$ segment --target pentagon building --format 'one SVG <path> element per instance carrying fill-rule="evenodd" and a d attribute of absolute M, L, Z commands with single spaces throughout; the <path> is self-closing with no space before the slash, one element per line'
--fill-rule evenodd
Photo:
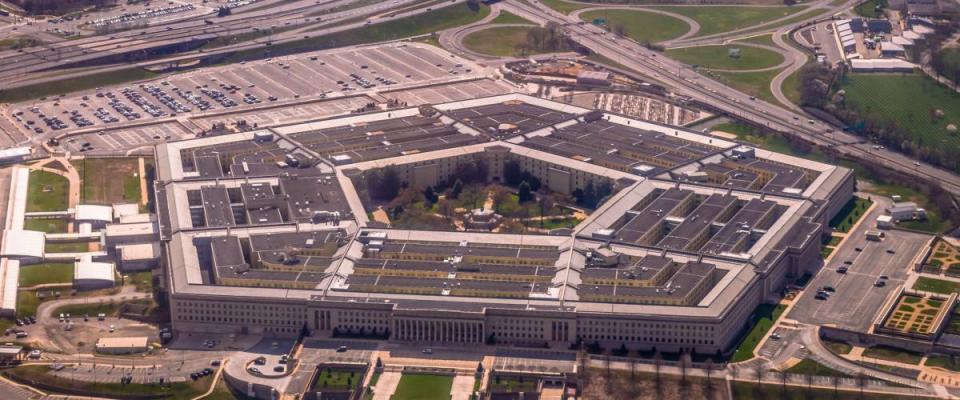
<path fill-rule="evenodd" d="M 158 170 L 156 189 L 167 288 L 175 332 L 251 333 L 293 338 L 305 330 L 312 336 L 353 335 L 396 341 L 475 344 L 490 343 L 566 347 L 580 341 L 643 350 L 728 353 L 758 303 L 777 300 L 789 279 L 819 269 L 822 237 L 830 231 L 826 223 L 851 197 L 855 183 L 850 170 L 746 146 L 674 127 L 662 126 L 518 94 L 511 94 L 445 104 L 361 114 L 270 129 L 161 144 L 155 148 Z M 478 160 L 489 166 L 489 181 L 502 181 L 505 162 L 515 162 L 543 183 L 543 190 L 569 194 L 590 184 L 608 184 L 614 192 L 573 229 L 561 229 L 545 235 L 402 230 L 369 219 L 360 184 L 368 172 L 390 166 L 405 184 L 418 188 L 446 181 L 460 163 Z"/>

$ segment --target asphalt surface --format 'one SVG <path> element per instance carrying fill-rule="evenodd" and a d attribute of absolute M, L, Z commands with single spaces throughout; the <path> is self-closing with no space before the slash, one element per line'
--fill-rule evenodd
<path fill-rule="evenodd" d="M 896 230 L 885 230 L 886 238 L 879 242 L 865 240 L 865 230 L 876 230 L 875 223 L 876 217 L 883 214 L 883 206 L 878 204 L 841 246 L 837 248 L 829 263 L 812 279 L 787 318 L 804 323 L 821 326 L 832 326 L 855 331 L 866 332 L 883 311 L 881 307 L 898 286 L 903 284 L 915 258 L 922 252 L 932 235 Z M 837 290 L 825 300 L 818 300 L 814 298 L 818 289 L 830 285 Z M 889 277 L 886 286 L 877 288 L 874 284 L 882 274 Z M 837 268 L 845 265 L 849 268 L 846 274 L 836 272 Z M 885 197 L 874 199 L 887 204 Z"/>
<path fill-rule="evenodd" d="M 840 154 L 859 159 L 864 159 L 882 163 L 891 168 L 923 180 L 938 180 L 946 191 L 960 195 L 960 177 L 949 171 L 916 161 L 899 153 L 886 150 L 874 150 L 871 143 L 864 143 L 864 139 L 838 131 L 832 132 L 827 130 L 838 130 L 820 121 L 812 120 L 807 116 L 758 99 L 691 71 L 686 65 L 664 57 L 630 40 L 613 38 L 601 28 L 586 24 L 581 25 L 579 20 L 559 13 L 537 2 L 532 5 L 512 0 L 501 3 L 504 9 L 539 23 L 552 21 L 563 25 L 567 34 L 582 45 L 637 72 L 650 76 L 674 88 L 675 93 L 716 107 L 732 116 L 736 116 L 776 130 L 801 137 L 823 146 L 835 148 Z M 788 30 L 806 23 L 796 22 L 777 29 Z"/>

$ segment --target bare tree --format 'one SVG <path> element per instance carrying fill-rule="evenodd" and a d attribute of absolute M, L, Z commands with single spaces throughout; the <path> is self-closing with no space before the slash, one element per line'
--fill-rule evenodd
<path fill-rule="evenodd" d="M 782 388 L 781 386 L 782 393 L 785 397 L 786 393 L 786 382 L 788 377 L 788 373 L 786 369 L 782 369 L 778 371 L 778 373 L 780 377 Z"/>
<path fill-rule="evenodd" d="M 811 392 L 812 388 L 813 377 L 815 377 L 811 374 L 806 374 L 804 375 L 804 379 L 805 381 L 807 386 L 808 394 Z"/>
<path fill-rule="evenodd" d="M 681 385 L 686 387 L 687 383 L 687 371 L 689 364 L 690 357 L 688 353 L 681 352 L 680 356 L 681 380 Z"/>
<path fill-rule="evenodd" d="M 613 379 L 611 371 L 611 359 L 610 350 L 608 349 L 604 351 L 604 367 L 605 369 L 604 376 L 606 391 L 607 394 L 612 394 L 613 390 Z"/>
<path fill-rule="evenodd" d="M 860 398 L 863 398 L 863 394 L 864 388 L 866 385 L 866 376 L 861 370 L 857 375 L 857 385 L 859 389 L 860 393 Z"/>
<path fill-rule="evenodd" d="M 655 381 L 655 385 L 656 391 L 658 395 L 660 394 L 662 389 L 661 372 L 662 360 L 662 356 L 659 350 L 655 350 L 654 357 Z"/>
<path fill-rule="evenodd" d="M 754 371 L 756 375 L 758 388 L 760 386 L 762 382 L 761 382 L 765 372 L 764 365 L 761 363 L 757 363 L 755 364 L 754 365 Z"/>
<path fill-rule="evenodd" d="M 838 388 L 840 380 L 841 379 L 839 375 L 835 374 L 830 378 L 832 378 L 832 382 L 834 387 L 834 394 L 835 398 L 838 392 Z"/>

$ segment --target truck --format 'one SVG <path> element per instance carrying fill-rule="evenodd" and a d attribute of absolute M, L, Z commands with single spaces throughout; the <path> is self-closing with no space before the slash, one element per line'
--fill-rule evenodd
<path fill-rule="evenodd" d="M 885 233 L 881 231 L 869 230 L 865 232 L 866 239 L 872 241 L 882 241 L 885 237 Z"/>

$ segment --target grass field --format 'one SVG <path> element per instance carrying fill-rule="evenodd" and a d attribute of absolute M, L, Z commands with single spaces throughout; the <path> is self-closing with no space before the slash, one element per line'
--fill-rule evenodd
<path fill-rule="evenodd" d="M 851 390 L 840 390 L 811 388 L 792 386 L 783 391 L 781 386 L 776 384 L 766 384 L 759 386 L 754 382 L 735 381 L 731 383 L 733 398 L 737 400 L 807 400 L 811 399 L 822 400 L 902 400 L 904 396 L 862 392 Z"/>
<path fill-rule="evenodd" d="M 946 126 L 951 123 L 960 124 L 960 96 L 943 86 L 938 84 L 923 74 L 848 74 L 842 86 L 846 93 L 846 101 L 860 111 L 861 115 L 885 122 L 889 121 L 896 122 L 900 127 L 909 131 L 919 144 L 928 148 L 945 147 L 960 149 L 960 140 L 946 131 Z M 943 110 L 944 118 L 933 118 L 931 110 Z"/>
<path fill-rule="evenodd" d="M 453 381 L 453 376 L 417 374 L 403 374 L 391 400 L 449 400 Z"/>
<path fill-rule="evenodd" d="M 117 397 L 127 395 L 138 396 L 153 395 L 159 397 L 165 397 L 181 399 L 187 399 L 194 398 L 206 392 L 210 383 L 209 379 L 161 385 L 155 384 L 121 384 L 115 380 L 109 380 L 115 383 L 93 383 L 77 381 L 65 378 L 61 378 L 49 373 L 51 368 L 46 365 L 28 365 L 2 371 L 4 376 L 22 382 L 38 381 L 51 386 L 64 388 L 66 390 L 80 390 L 106 397 Z"/>
<path fill-rule="evenodd" d="M 12 103 L 51 95 L 63 94 L 81 90 L 92 89 L 98 87 L 153 78 L 159 75 L 139 68 L 129 68 L 123 70 L 86 75 L 82 79 L 72 78 L 62 79 L 5 90 L 0 90 L 0 102 Z"/>
<path fill-rule="evenodd" d="M 806 153 L 802 153 L 793 148 L 787 140 L 781 135 L 774 133 L 769 133 L 765 134 L 755 127 L 741 123 L 734 122 L 721 124 L 713 127 L 713 129 L 730 133 L 735 134 L 738 140 L 750 143 L 762 148 L 775 152 L 792 155 L 818 161 L 827 162 L 831 162 L 830 158 L 825 154 L 816 150 Z"/>
<path fill-rule="evenodd" d="M 139 203 L 141 199 L 138 159 L 134 158 L 88 158 L 72 161 L 82 180 L 81 193 L 81 202 L 88 203 L 112 204 L 120 202 Z"/>
<path fill-rule="evenodd" d="M 314 381 L 313 390 L 318 391 L 322 391 L 326 389 L 333 390 L 345 390 L 354 387 L 358 382 L 358 380 L 362 381 L 363 376 L 354 371 L 350 371 L 328 368 L 324 368 Z"/>
<path fill-rule="evenodd" d="M 857 15 L 869 18 L 879 18 L 884 16 L 883 10 L 887 5 L 887 0 L 869 0 L 857 6 L 854 10 Z"/>
<path fill-rule="evenodd" d="M 923 356 L 922 354 L 883 346 L 875 346 L 864 350 L 863 354 L 864 358 L 873 358 L 909 364 L 918 364 Z"/>
<path fill-rule="evenodd" d="M 583 20 L 590 22 L 596 19 L 605 19 L 608 26 L 622 25 L 625 29 L 628 37 L 640 43 L 650 42 L 654 43 L 679 37 L 690 30 L 690 26 L 683 21 L 669 16 L 650 12 L 635 10 L 611 9 L 607 10 L 598 10 L 586 12 L 580 15 Z"/>
<path fill-rule="evenodd" d="M 706 46 L 672 49 L 666 50 L 665 55 L 690 65 L 697 65 L 704 68 L 734 70 L 748 70 L 775 67 L 784 61 L 783 55 L 770 50 L 755 47 L 732 45 L 723 45 L 721 46 Z M 732 49 L 740 49 L 740 57 L 731 57 L 728 52 Z"/>
<path fill-rule="evenodd" d="M 960 358 L 953 356 L 949 356 L 933 355 L 928 357 L 924 365 L 933 367 L 937 367 L 956 372 L 960 372 Z"/>
<path fill-rule="evenodd" d="M 73 279 L 74 265 L 67 263 L 45 263 L 41 264 L 22 266 L 20 270 L 19 279 L 19 285 L 25 287 L 43 284 L 48 284 L 71 283 Z"/>
<path fill-rule="evenodd" d="M 274 45 L 264 48 L 237 52 L 222 60 L 221 64 L 227 64 L 246 60 L 250 60 L 301 52 L 320 50 L 338 47 L 394 40 L 427 34 L 450 28 L 469 24 L 480 20 L 490 14 L 490 8 L 486 6 L 481 6 L 478 12 L 471 11 L 463 2 L 412 16 L 317 37 L 313 37 Z"/>
<path fill-rule="evenodd" d="M 696 36 L 706 36 L 740 29 L 764 23 L 802 11 L 805 8 L 798 6 L 790 7 L 784 6 L 762 7 L 718 6 L 656 6 L 655 8 L 680 14 L 693 19 L 699 23 L 701 27 Z"/>
<path fill-rule="evenodd" d="M 941 216 L 941 210 L 924 195 L 914 189 L 898 185 L 871 183 L 869 192 L 890 197 L 890 196 L 897 195 L 901 196 L 902 201 L 912 201 L 916 203 L 927 211 L 927 219 L 923 221 L 904 221 L 896 224 L 906 228 L 936 233 L 945 231 L 950 225 L 949 221 L 944 221 Z"/>
<path fill-rule="evenodd" d="M 851 228 L 864 214 L 871 205 L 872 201 L 868 199 L 857 197 L 856 196 L 849 201 L 848 201 L 833 219 L 828 224 L 838 232 L 848 232 Z"/>
<path fill-rule="evenodd" d="M 757 320 L 756 324 L 752 328 L 738 345 L 730 361 L 735 362 L 744 361 L 753 358 L 753 351 L 763 337 L 787 307 L 777 304 L 761 304 L 755 310 L 751 318 Z"/>
<path fill-rule="evenodd" d="M 50 253 L 61 253 L 82 252 L 86 252 L 90 251 L 90 247 L 88 242 L 76 242 L 74 243 L 47 243 L 45 246 L 45 252 Z"/>
<path fill-rule="evenodd" d="M 553 9 L 565 14 L 581 9 L 595 6 L 597 5 L 577 4 L 568 2 L 561 0 L 537 0 L 541 3 Z"/>
<path fill-rule="evenodd" d="M 533 24 L 533 22 L 519 16 L 506 11 L 501 10 L 498 16 L 491 21 L 492 24 Z"/>
<path fill-rule="evenodd" d="M 713 75 L 720 81 L 740 91 L 771 103 L 777 103 L 770 89 L 770 83 L 775 76 L 779 73 L 779 70 L 769 70 L 771 71 L 749 72 L 714 72 Z"/>
<path fill-rule="evenodd" d="M 495 27 L 474 32 L 468 35 L 464 38 L 463 43 L 468 49 L 479 53 L 498 56 L 520 56 L 521 52 L 518 48 L 518 46 L 527 42 L 526 38 L 530 28 L 528 27 Z M 525 55 L 539 54 L 539 52 L 535 50 L 528 50 Z"/>
<path fill-rule="evenodd" d="M 842 373 L 811 359 L 803 359 L 801 362 L 787 369 L 788 372 L 807 375 L 828 376 L 837 376 L 848 377 L 849 375 Z"/>
<path fill-rule="evenodd" d="M 931 278 L 920 276 L 916 281 L 913 287 L 914 290 L 945 294 L 949 294 L 953 292 L 960 292 L 960 283 L 951 281 Z"/>
<path fill-rule="evenodd" d="M 852 350 L 852 346 L 846 342 L 842 342 L 823 339 L 822 342 L 825 346 L 833 352 L 837 354 L 849 354 Z"/>
<path fill-rule="evenodd" d="M 24 226 L 25 230 L 30 230 L 39 231 L 47 233 L 66 233 L 67 229 L 67 221 L 62 218 L 51 218 L 47 219 L 29 218 L 24 220 Z"/>
<path fill-rule="evenodd" d="M 68 209 L 69 182 L 66 178 L 56 174 L 44 171 L 31 171 L 29 179 L 26 212 L 59 211 L 64 211 Z"/>

